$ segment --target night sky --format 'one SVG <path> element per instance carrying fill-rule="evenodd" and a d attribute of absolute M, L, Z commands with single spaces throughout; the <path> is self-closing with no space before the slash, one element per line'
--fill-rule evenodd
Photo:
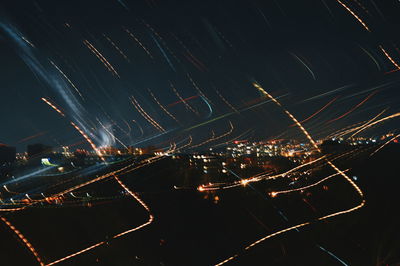
<path fill-rule="evenodd" d="M 400 1 L 346 0 L 297 1 L 289 0 L 255 1 L 174 1 L 140 0 L 50 1 L 3 1 L 0 5 L 0 88 L 1 94 L 0 115 L 1 127 L 0 142 L 17 147 L 18 151 L 24 151 L 27 144 L 41 142 L 55 147 L 63 145 L 91 148 L 71 122 L 81 129 L 98 146 L 123 145 L 168 147 L 171 142 L 184 143 L 191 135 L 194 144 L 231 132 L 211 145 L 234 139 L 261 140 L 275 138 L 305 138 L 280 109 L 253 86 L 254 81 L 276 98 L 301 121 L 308 118 L 322 108 L 326 107 L 304 123 L 315 138 L 323 138 L 340 129 L 372 118 L 384 110 L 384 115 L 389 115 L 400 111 L 399 73 L 400 63 L 399 17 Z M 366 137 L 396 130 L 397 121 L 393 120 L 365 132 Z M 62 114 L 53 109 L 48 103 L 58 108 Z"/>

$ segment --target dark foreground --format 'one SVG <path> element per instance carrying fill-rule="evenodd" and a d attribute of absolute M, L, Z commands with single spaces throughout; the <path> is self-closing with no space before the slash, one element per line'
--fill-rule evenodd
<path fill-rule="evenodd" d="M 62 204 L 40 205 L 18 212 L 2 214 L 31 242 L 46 264 L 102 241 L 105 244 L 60 263 L 62 265 L 213 265 L 235 254 L 240 255 L 226 265 L 345 265 L 400 265 L 400 244 L 397 179 L 400 168 L 399 159 L 400 151 L 398 146 L 389 146 L 372 157 L 365 153 L 338 163 L 342 169 L 350 168 L 349 175 L 358 177 L 357 182 L 365 193 L 367 205 L 360 210 L 321 222 L 314 221 L 318 217 L 357 205 L 359 201 L 355 192 L 341 177 L 334 178 L 304 193 L 292 193 L 271 199 L 267 192 L 275 185 L 267 182 L 211 193 L 201 193 L 194 189 L 175 190 L 173 185 L 201 184 L 200 176 L 192 175 L 178 163 L 168 158 L 120 177 L 123 182 L 146 202 L 155 218 L 150 225 L 113 240 L 112 236 L 148 222 L 148 213 L 141 205 L 121 189 L 115 179 L 107 179 L 80 189 L 74 195 L 79 198 L 71 198 Z M 1 265 L 37 265 L 36 259 L 6 225 L 0 224 L 0 237 Z M 267 235 L 305 221 L 313 221 L 311 225 L 276 236 L 261 243 L 246 251 L 242 248 Z M 90 193 L 92 200 L 84 199 L 84 193 Z"/>

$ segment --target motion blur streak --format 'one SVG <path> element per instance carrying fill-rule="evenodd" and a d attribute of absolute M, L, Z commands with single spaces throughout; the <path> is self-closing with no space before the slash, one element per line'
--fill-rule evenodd
<path fill-rule="evenodd" d="M 13 231 L 24 244 L 30 251 L 34 256 L 40 265 L 45 265 L 39 255 L 35 249 L 25 236 L 13 225 L 4 217 L 0 217 L 1 220 Z"/>
<path fill-rule="evenodd" d="M 132 34 L 134 33 L 132 33 L 127 29 L 124 30 L 128 33 L 130 37 L 134 39 L 136 43 L 140 45 L 140 47 L 148 54 L 146 55 L 150 55 L 148 56 L 153 59 L 153 57 L 149 51 L 139 40 L 140 39 L 135 38 L 137 37 Z"/>
<path fill-rule="evenodd" d="M 335 98 L 329 102 L 324 106 L 313 114 L 307 118 L 299 122 L 302 123 L 306 122 L 321 112 L 325 109 L 335 101 L 339 98 L 337 97 Z M 291 125 L 292 127 L 296 125 L 297 124 L 293 124 Z"/>
<path fill-rule="evenodd" d="M 339 175 L 341 173 L 335 173 L 320 180 L 314 183 L 313 184 L 298 188 L 289 190 L 286 190 L 274 191 L 270 193 L 276 195 L 280 194 L 284 194 L 293 192 L 298 191 L 304 190 L 318 185 L 323 182 L 331 178 Z M 349 170 L 347 170 L 342 171 L 345 172 Z"/>
<path fill-rule="evenodd" d="M 356 191 L 359 195 L 361 199 L 361 203 L 354 207 L 343 211 L 339 211 L 322 217 L 318 218 L 318 220 L 323 220 L 340 215 L 352 212 L 363 207 L 365 205 L 365 201 L 363 193 L 359 187 L 355 184 L 351 178 L 347 176 L 344 172 L 337 167 L 327 158 L 324 160 L 340 175 L 345 178 Z M 252 85 L 268 97 L 280 107 L 283 109 L 283 110 L 295 123 L 305 135 L 316 150 L 320 152 L 320 150 L 316 143 L 311 136 L 307 131 L 291 113 L 287 110 L 272 96 L 267 92 L 257 83 L 253 83 Z M 272 237 L 288 231 L 302 227 L 310 224 L 310 222 L 305 222 L 276 232 L 268 235 L 252 243 L 244 248 L 245 251 L 264 241 Z M 222 265 L 238 257 L 238 254 L 237 254 L 215 265 Z"/>
<path fill-rule="evenodd" d="M 102 54 L 88 41 L 87 40 L 83 40 L 84 43 L 91 51 L 104 65 L 112 74 L 118 76 L 116 77 L 120 77 L 119 75 L 114 68 Z"/>
<path fill-rule="evenodd" d="M 107 36 L 104 33 L 103 35 L 106 39 L 119 53 L 123 58 L 129 62 L 130 62 L 130 60 L 120 48 Z"/>
<path fill-rule="evenodd" d="M 64 117 L 65 117 L 65 114 L 58 108 L 48 100 L 45 98 L 41 98 L 43 101 L 56 111 L 61 115 Z"/>
<path fill-rule="evenodd" d="M 149 88 L 149 92 L 152 97 L 154 100 L 166 114 L 174 120 L 179 124 L 180 124 L 180 123 L 177 118 L 170 113 L 159 101 L 155 96 Z"/>
<path fill-rule="evenodd" d="M 144 202 L 143 200 L 142 200 L 121 181 L 117 176 L 118 175 L 114 175 L 114 177 L 122 188 L 127 192 L 135 199 L 139 202 L 142 207 L 148 212 L 149 216 L 149 220 L 145 223 L 132 229 L 126 231 L 113 236 L 113 238 L 118 238 L 124 235 L 138 230 L 150 224 L 154 221 L 154 216 L 151 214 L 150 209 Z"/>
<path fill-rule="evenodd" d="M 387 52 L 382 46 L 379 46 L 382 51 L 392 64 L 399 70 L 400 70 L 400 67 L 394 60 Z"/>
<path fill-rule="evenodd" d="M 93 142 L 86 133 L 81 130 L 75 123 L 71 121 L 72 122 L 70 122 L 73 127 L 81 134 L 90 145 L 95 152 L 102 158 L 101 153 L 94 143 Z"/>
<path fill-rule="evenodd" d="M 76 256 L 86 252 L 97 247 L 102 245 L 106 243 L 107 242 L 102 241 L 89 247 L 72 254 L 57 260 L 50 263 L 46 264 L 46 266 L 54 265 L 64 261 L 72 258 Z"/>
<path fill-rule="evenodd" d="M 399 137 L 400 137 L 400 134 L 397 135 L 390 139 L 382 145 L 372 153 L 369 155 L 372 156 L 375 154 L 390 143 L 391 142 Z"/>
<path fill-rule="evenodd" d="M 163 128 L 146 112 L 144 110 L 133 96 L 131 96 L 131 101 L 134 106 L 141 115 L 151 124 L 157 129 L 162 132 L 165 132 L 165 129 Z"/>
<path fill-rule="evenodd" d="M 360 17 L 353 12 L 350 8 L 341 1 L 339 0 L 336 1 L 343 6 L 353 17 L 357 19 L 357 20 L 366 30 L 370 32 L 370 29 L 369 28 Z"/>
<path fill-rule="evenodd" d="M 84 99 L 81 93 L 78 89 L 74 84 L 66 75 L 54 62 L 50 60 L 50 62 L 59 72 L 69 83 L 72 86 L 82 99 Z"/>
<path fill-rule="evenodd" d="M 334 119 L 328 121 L 327 123 L 330 123 L 338 120 L 346 116 L 355 110 L 367 101 L 375 94 L 378 92 L 376 91 L 370 94 L 362 101 L 345 113 L 338 117 Z"/>
<path fill-rule="evenodd" d="M 368 128 L 369 128 L 377 124 L 390 119 L 400 116 L 400 113 L 396 113 L 391 115 L 390 115 L 386 117 L 380 119 L 369 124 L 364 127 L 363 127 L 352 135 L 353 136 Z"/>

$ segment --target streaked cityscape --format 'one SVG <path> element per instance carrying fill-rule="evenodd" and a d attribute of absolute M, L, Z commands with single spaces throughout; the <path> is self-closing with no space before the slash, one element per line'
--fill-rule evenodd
<path fill-rule="evenodd" d="M 400 42 L 396 33 L 400 20 L 400 1 L 357 0 L 279 1 L 274 0 L 204 1 L 117 0 L 73 1 L 27 0 L 23 2 L 0 1 L 1 114 L 0 147 L 0 237 L 1 265 L 122 265 L 198 266 L 207 265 L 302 265 L 389 266 L 400 265 L 400 216 L 397 211 L 400 146 L 399 120 L 400 116 Z"/>

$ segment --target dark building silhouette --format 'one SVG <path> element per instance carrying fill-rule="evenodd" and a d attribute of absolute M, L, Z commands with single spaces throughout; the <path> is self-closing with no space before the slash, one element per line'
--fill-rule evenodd
<path fill-rule="evenodd" d="M 0 144 L 0 164 L 8 163 L 12 163 L 15 161 L 16 157 L 16 148 L 2 144 Z"/>
<path fill-rule="evenodd" d="M 53 147 L 42 144 L 36 143 L 38 144 L 32 144 L 27 146 L 27 151 L 29 159 L 30 158 L 34 157 L 43 156 L 47 154 L 51 153 Z"/>

